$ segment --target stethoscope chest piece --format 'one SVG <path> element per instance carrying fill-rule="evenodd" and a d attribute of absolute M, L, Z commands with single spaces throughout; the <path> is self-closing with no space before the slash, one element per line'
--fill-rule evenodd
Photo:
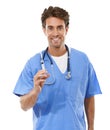
<path fill-rule="evenodd" d="M 67 80 L 71 79 L 71 72 L 67 72 L 67 73 L 65 77 Z"/>

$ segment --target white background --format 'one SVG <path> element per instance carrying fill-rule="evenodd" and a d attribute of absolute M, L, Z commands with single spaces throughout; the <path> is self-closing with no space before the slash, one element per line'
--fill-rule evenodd
<path fill-rule="evenodd" d="M 110 5 L 109 0 L 70 0 L 72 1 L 66 0 L 39 0 L 41 1 L 33 0 L 1 0 L 0 3 L 0 130 L 32 130 L 32 111 L 30 110 L 26 112 L 22 111 L 19 104 L 19 98 L 13 95 L 13 91 L 14 87 L 19 75 L 25 64 L 27 60 L 37 52 L 45 48 L 47 45 L 46 39 L 42 31 L 41 22 L 40 20 L 43 9 L 51 5 L 55 5 L 60 6 L 64 8 L 69 11 L 70 15 L 70 28 L 67 36 L 66 43 L 72 47 L 85 52 L 88 56 L 92 63 L 96 71 L 103 94 L 96 96 L 96 103 L 95 108 L 96 106 L 95 119 L 95 130 L 110 130 L 110 119 L 109 121 L 110 113 L 110 54 L 110 46 L 109 48 L 110 40 Z"/>

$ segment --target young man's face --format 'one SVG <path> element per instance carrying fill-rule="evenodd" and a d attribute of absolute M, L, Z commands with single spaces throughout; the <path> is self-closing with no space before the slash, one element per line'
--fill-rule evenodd
<path fill-rule="evenodd" d="M 66 27 L 64 21 L 58 18 L 54 17 L 51 17 L 46 19 L 46 25 L 44 29 L 43 27 L 44 32 L 47 37 L 49 44 L 50 47 L 57 47 L 57 48 L 64 44 L 65 37 L 67 33 L 68 29 L 68 27 Z"/>

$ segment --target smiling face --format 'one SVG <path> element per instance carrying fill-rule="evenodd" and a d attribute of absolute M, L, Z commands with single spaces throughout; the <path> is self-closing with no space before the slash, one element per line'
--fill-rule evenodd
<path fill-rule="evenodd" d="M 43 27 L 43 30 L 45 34 L 47 37 L 49 43 L 49 47 L 52 48 L 59 48 L 63 46 L 64 46 L 65 37 L 67 33 L 68 29 L 69 28 L 65 26 L 64 20 L 54 17 L 50 17 L 46 19 L 46 25 L 44 29 Z"/>

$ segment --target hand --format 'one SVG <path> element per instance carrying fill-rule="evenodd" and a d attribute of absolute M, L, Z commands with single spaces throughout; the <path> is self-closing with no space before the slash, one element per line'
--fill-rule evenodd
<path fill-rule="evenodd" d="M 44 84 L 44 83 L 49 76 L 48 72 L 45 70 L 41 70 L 37 72 L 37 73 L 34 77 L 34 87 L 37 88 L 41 89 Z"/>

